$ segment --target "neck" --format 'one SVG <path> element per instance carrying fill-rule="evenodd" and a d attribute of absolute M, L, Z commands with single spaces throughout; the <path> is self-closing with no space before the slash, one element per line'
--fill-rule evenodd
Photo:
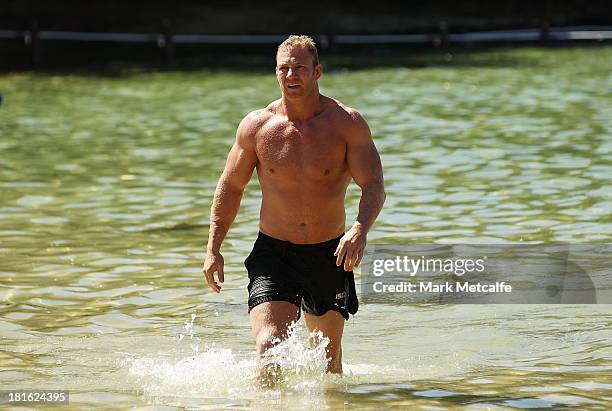
<path fill-rule="evenodd" d="M 320 111 L 320 96 L 318 88 L 316 86 L 312 93 L 302 99 L 287 99 L 284 95 L 282 98 L 282 105 L 287 118 L 292 121 L 302 121 L 307 120 L 317 115 Z"/>

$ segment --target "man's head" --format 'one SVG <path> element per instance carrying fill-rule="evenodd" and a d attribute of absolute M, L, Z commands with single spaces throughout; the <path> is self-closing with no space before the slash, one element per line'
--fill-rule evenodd
<path fill-rule="evenodd" d="M 295 97 L 303 97 L 311 94 L 317 86 L 317 81 L 320 77 L 322 73 L 322 67 L 319 63 L 317 50 L 314 41 L 310 37 L 302 35 L 292 35 L 279 45 L 276 57 L 276 74 L 283 96 L 288 98 Z"/>

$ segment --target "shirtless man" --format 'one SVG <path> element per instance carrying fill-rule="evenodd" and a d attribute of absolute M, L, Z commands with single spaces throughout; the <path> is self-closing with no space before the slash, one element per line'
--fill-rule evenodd
<path fill-rule="evenodd" d="M 249 313 L 251 326 L 256 339 L 258 359 L 272 346 L 287 336 L 288 324 L 298 320 L 302 309 L 309 332 L 319 331 L 331 341 L 327 346 L 328 372 L 342 373 L 341 341 L 345 320 L 357 311 L 358 305 L 352 269 L 360 264 L 366 244 L 366 236 L 382 208 L 385 198 L 381 162 L 367 124 L 358 112 L 336 100 L 320 94 L 317 81 L 323 74 L 314 42 L 308 36 L 291 36 L 278 47 L 276 59 L 276 74 L 282 96 L 263 109 L 250 112 L 241 122 L 214 195 L 207 251 L 202 272 L 213 291 L 220 292 L 224 277 L 224 260 L 220 252 L 221 245 L 238 211 L 245 186 L 256 168 L 262 192 L 262 203 L 260 213 L 260 232 L 253 248 L 245 263 L 249 276 Z M 362 191 L 357 220 L 345 234 L 345 194 L 352 177 Z M 260 377 L 267 378 L 265 367 L 258 367 Z"/>

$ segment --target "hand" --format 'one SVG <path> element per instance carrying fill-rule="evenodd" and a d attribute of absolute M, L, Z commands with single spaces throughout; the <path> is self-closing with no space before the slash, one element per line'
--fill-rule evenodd
<path fill-rule="evenodd" d="M 207 251 L 202 271 L 204 274 L 209 285 L 213 291 L 219 293 L 221 290 L 221 285 L 224 281 L 224 261 L 223 257 L 219 251 L 215 252 Z M 218 284 L 216 281 L 215 283 L 214 274 L 216 271 L 218 274 Z"/>
<path fill-rule="evenodd" d="M 344 270 L 349 271 L 360 264 L 367 241 L 366 234 L 362 228 L 361 224 L 356 222 L 351 228 L 340 240 L 337 248 L 334 254 L 337 258 L 336 265 L 341 266 L 344 257 Z"/>

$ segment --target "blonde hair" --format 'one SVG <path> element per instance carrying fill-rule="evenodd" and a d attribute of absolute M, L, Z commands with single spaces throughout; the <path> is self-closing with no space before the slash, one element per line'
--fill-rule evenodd
<path fill-rule="evenodd" d="M 303 48 L 307 49 L 313 58 L 313 61 L 315 66 L 319 64 L 318 52 L 314 41 L 311 37 L 304 35 L 291 35 L 278 46 L 277 53 L 284 51 L 289 51 L 295 48 Z"/>

